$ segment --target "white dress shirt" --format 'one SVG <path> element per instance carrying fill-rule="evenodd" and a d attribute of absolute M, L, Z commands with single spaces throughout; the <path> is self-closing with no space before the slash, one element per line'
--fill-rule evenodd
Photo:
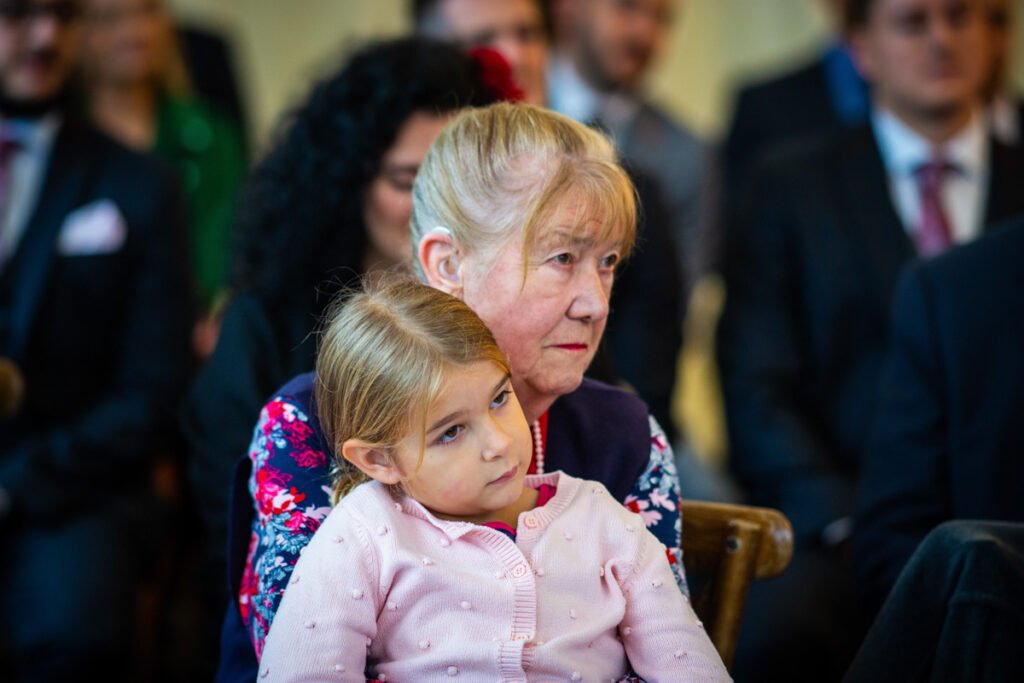
<path fill-rule="evenodd" d="M 35 208 L 44 180 L 54 140 L 62 119 L 55 113 L 34 121 L 12 120 L 4 122 L 17 131 L 17 136 L 21 144 L 13 153 L 11 158 L 9 199 L 6 209 L 0 219 L 0 254 L 10 255 L 14 253 Z"/>
<path fill-rule="evenodd" d="M 938 155 L 956 168 L 945 176 L 942 191 L 943 206 L 955 243 L 966 242 L 978 236 L 983 227 L 990 173 L 989 164 L 990 151 L 986 125 L 980 113 L 976 112 L 964 128 L 938 148 L 909 128 L 889 111 L 876 108 L 872 114 L 872 125 L 888 175 L 891 195 L 898 214 L 907 232 L 912 236 L 917 232 L 921 215 L 921 207 L 918 184 L 913 172 L 922 164 L 933 160 Z"/>

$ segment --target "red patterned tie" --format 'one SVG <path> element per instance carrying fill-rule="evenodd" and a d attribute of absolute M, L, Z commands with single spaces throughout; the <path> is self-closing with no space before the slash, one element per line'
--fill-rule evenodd
<path fill-rule="evenodd" d="M 954 170 L 954 166 L 939 159 L 919 165 L 914 174 L 918 184 L 921 208 L 921 214 L 915 239 L 919 254 L 924 258 L 940 253 L 950 246 L 952 242 L 951 228 L 943 207 L 942 196 L 943 181 L 948 173 Z"/>
<path fill-rule="evenodd" d="M 20 143 L 11 135 L 7 127 L 0 125 L 0 267 L 4 262 L 7 256 L 4 235 L 7 225 L 8 202 L 11 182 L 11 162 L 15 151 L 20 147 Z"/>

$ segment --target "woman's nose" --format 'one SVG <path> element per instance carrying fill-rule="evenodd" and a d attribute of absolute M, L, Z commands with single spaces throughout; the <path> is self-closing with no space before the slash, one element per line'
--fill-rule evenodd
<path fill-rule="evenodd" d="M 577 289 L 569 310 L 569 317 L 576 319 L 594 321 L 602 320 L 607 317 L 609 310 L 609 300 L 610 282 L 606 282 L 606 278 L 596 269 L 580 272 L 578 276 Z"/>

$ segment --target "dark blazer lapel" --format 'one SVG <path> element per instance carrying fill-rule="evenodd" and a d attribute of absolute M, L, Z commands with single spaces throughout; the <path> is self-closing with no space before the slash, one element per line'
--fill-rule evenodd
<path fill-rule="evenodd" d="M 10 353 L 16 359 L 22 358 L 35 314 L 56 255 L 56 241 L 65 218 L 81 201 L 88 174 L 81 145 L 87 144 L 87 132 L 72 121 L 65 120 L 55 141 L 43 186 L 15 259 L 15 269 L 12 273 L 14 297 L 11 316 L 11 336 Z"/>
<path fill-rule="evenodd" d="M 845 135 L 836 163 L 840 164 L 840 173 L 845 211 L 856 219 L 851 223 L 862 232 L 861 239 L 853 239 L 854 244 L 863 244 L 874 267 L 885 306 L 889 306 L 891 296 L 900 272 L 907 262 L 916 257 L 916 250 L 897 213 L 892 201 L 887 174 L 877 143 L 869 126 L 862 126 Z"/>
<path fill-rule="evenodd" d="M 988 197 L 987 195 L 984 227 L 985 231 L 1002 221 L 1017 214 L 1024 212 L 1024 151 L 1019 147 L 1010 147 L 993 140 L 990 144 L 990 159 Z"/>

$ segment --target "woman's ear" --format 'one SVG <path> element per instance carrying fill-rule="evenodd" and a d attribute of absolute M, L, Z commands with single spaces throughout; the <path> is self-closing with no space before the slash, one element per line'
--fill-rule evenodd
<path fill-rule="evenodd" d="M 429 285 L 457 297 L 461 298 L 462 290 L 461 276 L 459 266 L 459 256 L 450 233 L 447 229 L 436 229 L 426 233 L 420 241 L 418 249 L 418 257 Z"/>
<path fill-rule="evenodd" d="M 401 473 L 391 457 L 383 450 L 359 439 L 348 439 L 342 446 L 342 455 L 350 463 L 371 478 L 386 484 L 398 484 L 401 479 Z"/>

